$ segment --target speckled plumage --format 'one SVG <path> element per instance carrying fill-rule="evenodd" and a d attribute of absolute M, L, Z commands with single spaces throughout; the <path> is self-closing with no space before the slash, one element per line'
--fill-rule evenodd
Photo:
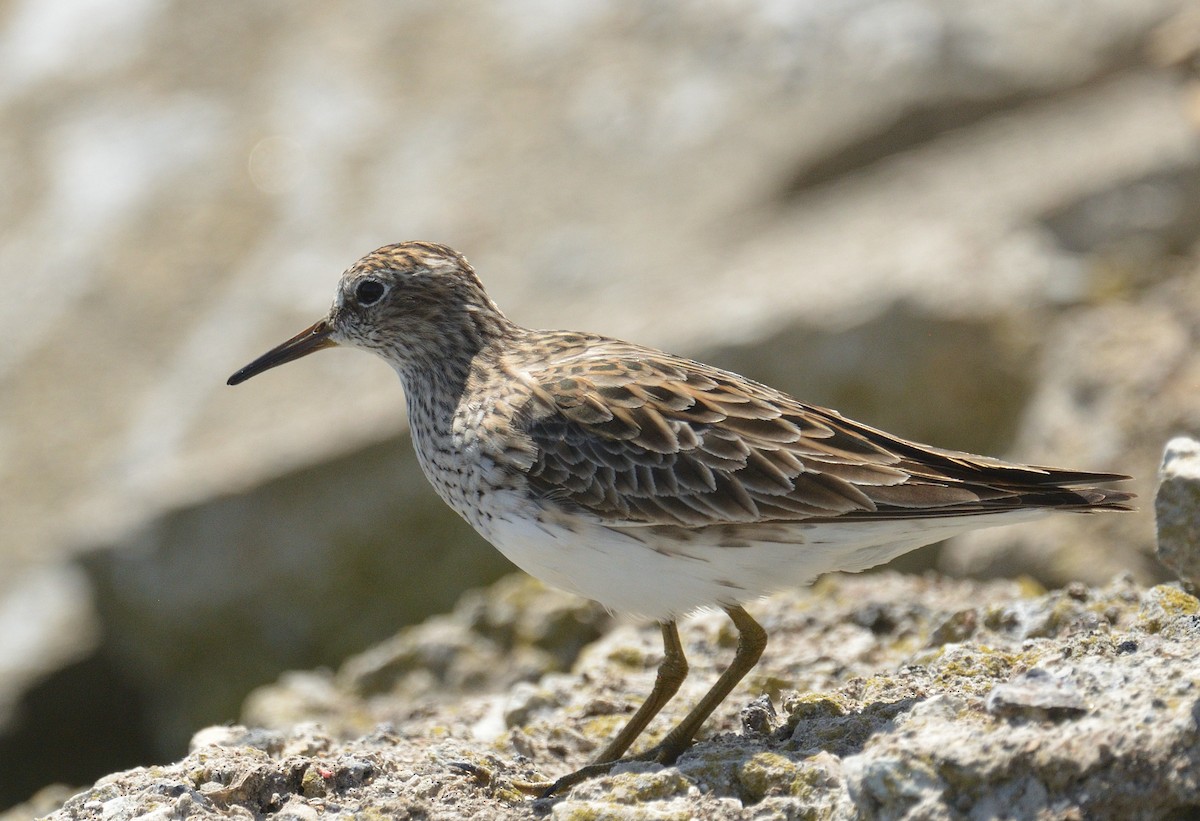
<path fill-rule="evenodd" d="M 495 307 L 463 256 L 439 244 L 411 242 L 380 248 L 344 273 L 329 317 L 239 371 L 230 384 L 333 343 L 363 348 L 383 357 L 396 369 L 404 385 L 414 443 L 423 471 L 442 498 L 515 563 L 546 582 L 662 622 L 669 658 L 675 618 L 699 606 L 723 606 L 745 636 L 757 627 L 739 605 L 782 587 L 806 583 L 824 571 L 865 569 L 906 551 L 963 531 L 1031 518 L 1047 511 L 1125 510 L 1130 494 L 1095 486 L 1124 476 L 1028 466 L 911 443 L 727 371 L 637 345 L 583 332 L 529 330 L 511 322 Z M 674 759 L 708 715 L 697 708 L 688 727 L 680 726 L 658 758 Z M 632 726 L 601 754 L 601 762 L 618 758 L 641 730 Z M 745 670 L 724 681 L 709 694 L 717 703 Z M 633 719 L 644 726 L 661 703 Z"/>

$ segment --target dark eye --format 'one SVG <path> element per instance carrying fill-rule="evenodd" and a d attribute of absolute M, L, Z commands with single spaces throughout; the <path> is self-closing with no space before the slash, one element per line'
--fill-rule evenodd
<path fill-rule="evenodd" d="M 364 279 L 355 286 L 355 298 L 360 305 L 369 306 L 379 301 L 383 296 L 386 290 L 384 285 L 380 281 L 372 279 Z"/>

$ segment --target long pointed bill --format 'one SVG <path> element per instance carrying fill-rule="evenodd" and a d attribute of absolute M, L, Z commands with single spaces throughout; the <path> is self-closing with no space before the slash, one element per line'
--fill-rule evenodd
<path fill-rule="evenodd" d="M 300 358 L 319 350 L 338 345 L 331 338 L 332 329 L 326 320 L 321 320 L 292 338 L 272 349 L 235 373 L 227 381 L 227 385 L 236 385 L 258 374 L 275 367 Z"/>

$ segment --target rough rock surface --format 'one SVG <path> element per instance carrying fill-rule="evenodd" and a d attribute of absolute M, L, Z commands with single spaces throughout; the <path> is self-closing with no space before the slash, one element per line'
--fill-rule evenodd
<path fill-rule="evenodd" d="M 1189 437 L 1178 437 L 1167 443 L 1159 476 L 1159 486 L 1155 499 L 1155 509 L 1157 532 L 1157 559 L 1193 589 L 1200 585 L 1200 441 Z"/>
<path fill-rule="evenodd" d="M 324 312 L 338 271 L 362 251 L 403 237 L 444 240 L 465 250 L 515 320 L 607 332 L 709 359 L 901 434 L 950 447 L 1150 476 L 1163 443 L 1161 420 L 1185 383 L 1162 378 L 1161 354 L 1187 375 L 1187 325 L 1156 335 L 1160 315 L 1184 324 L 1200 234 L 1200 87 L 1195 81 L 1200 30 L 1191 0 L 970 0 L 811 0 L 659 5 L 634 0 L 345 2 L 171 3 L 164 0 L 17 0 L 0 4 L 0 306 L 0 717 L 0 807 L 23 799 L 53 777 L 82 782 L 123 765 L 178 757 L 195 728 L 233 717 L 246 692 L 290 669 L 332 665 L 398 629 L 449 608 L 464 588 L 494 580 L 507 568 L 425 489 L 405 440 L 401 393 L 393 376 L 367 356 L 331 352 L 232 392 L 222 382 L 232 370 Z M 1153 580 L 1149 512 L 1118 525 L 1140 531 L 1088 551 L 1015 551 L 1025 565 L 1002 566 L 1007 542 L 979 558 L 992 573 L 1103 580 L 1121 568 Z M 1082 404 L 1059 431 L 1054 411 L 1023 413 L 1031 395 L 1053 397 L 1057 378 L 1089 367 L 1097 334 L 1123 333 L 1093 376 L 1138 387 L 1106 413 Z M 1039 432 L 1009 451 L 1022 417 Z M 1108 394 L 1086 383 L 1065 404 Z M 1172 306 L 1167 281 L 1186 297 Z"/>
<path fill-rule="evenodd" d="M 529 799 L 528 785 L 576 767 L 626 717 L 649 687 L 659 655 L 655 629 L 619 626 L 586 648 L 573 669 L 491 692 L 461 693 L 462 676 L 445 665 L 380 663 L 380 658 L 409 659 L 445 645 L 461 647 L 462 665 L 481 636 L 504 630 L 495 620 L 483 631 L 470 619 L 486 596 L 448 618 L 411 629 L 387 648 L 350 661 L 335 677 L 300 673 L 252 698 L 244 719 L 267 728 L 213 727 L 195 736 L 192 753 L 178 763 L 116 773 L 66 801 L 52 819 L 215 818 L 633 818 L 775 819 L 941 818 L 1152 819 L 1183 816 L 1200 808 L 1200 602 L 1173 585 L 1142 589 L 1126 578 L 1097 589 L 1080 584 L 1047 594 L 1031 582 L 971 582 L 881 574 L 828 578 L 807 594 L 774 596 L 753 608 L 773 639 L 761 664 L 719 711 L 702 739 L 673 766 L 629 765 L 553 799 Z M 703 614 L 687 621 L 682 634 L 693 672 L 666 717 L 676 720 L 730 656 L 735 638 L 723 615 Z M 496 593 L 505 603 L 482 610 L 513 615 L 511 637 L 528 633 L 512 603 L 547 597 L 541 612 L 581 615 L 560 596 L 521 579 Z M 363 688 L 365 668 L 390 673 Z M 667 724 L 662 719 L 652 724 L 649 743 Z M 527 649 L 543 637 L 514 642 Z M 471 689 L 487 686 L 470 674 Z"/>

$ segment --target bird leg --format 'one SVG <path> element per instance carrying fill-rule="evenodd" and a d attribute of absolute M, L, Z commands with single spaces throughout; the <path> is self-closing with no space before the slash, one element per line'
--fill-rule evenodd
<path fill-rule="evenodd" d="M 741 606 L 729 606 L 724 609 L 739 632 L 738 646 L 733 660 L 714 685 L 678 725 L 658 744 L 646 751 L 626 758 L 621 757 L 650 721 L 675 694 L 687 674 L 687 665 L 674 621 L 662 623 L 665 656 L 659 668 L 654 687 L 647 700 L 618 734 L 590 764 L 557 780 L 541 796 L 547 797 L 591 778 L 608 773 L 616 764 L 635 761 L 654 761 L 671 765 L 688 746 L 703 724 L 759 660 L 767 644 L 767 633 Z"/>
<path fill-rule="evenodd" d="M 658 668 L 655 683 L 649 696 L 622 729 L 588 765 L 557 780 L 541 794 L 546 797 L 593 777 L 607 773 L 620 759 L 653 718 L 673 697 L 688 674 L 688 667 L 675 621 L 661 622 L 661 627 L 664 649 L 664 657 Z"/>
<path fill-rule="evenodd" d="M 646 753 L 635 757 L 641 760 L 655 760 L 665 764 L 673 763 L 691 743 L 694 737 L 704 723 L 735 687 L 758 662 L 767 644 L 767 633 L 741 606 L 729 606 L 724 608 L 739 632 L 738 646 L 733 660 L 714 685 L 678 725 L 672 729 L 662 741 Z"/>
<path fill-rule="evenodd" d="M 661 623 L 664 648 L 664 657 L 658 668 L 655 683 L 649 696 L 623 728 L 593 760 L 592 764 L 604 764 L 616 761 L 624 754 L 649 723 L 675 695 L 688 673 L 688 668 L 675 621 Z"/>

